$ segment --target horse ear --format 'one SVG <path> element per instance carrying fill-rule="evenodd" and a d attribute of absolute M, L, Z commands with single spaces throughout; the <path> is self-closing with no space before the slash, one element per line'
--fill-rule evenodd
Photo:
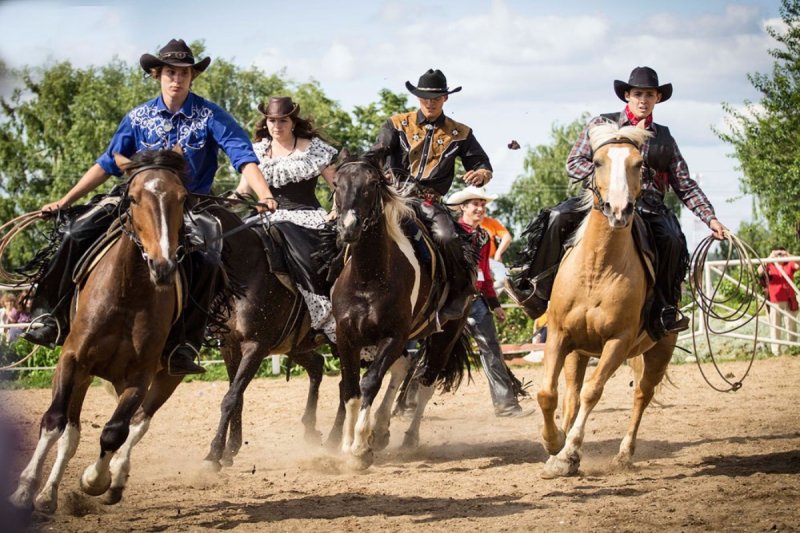
<path fill-rule="evenodd" d="M 114 153 L 113 155 L 116 165 L 124 172 L 131 163 L 131 160 L 124 156 L 118 153 Z"/>
<path fill-rule="evenodd" d="M 641 120 L 637 123 L 636 127 L 643 130 L 646 130 L 646 122 L 645 120 Z"/>
<path fill-rule="evenodd" d="M 177 143 L 173 146 L 172 151 L 182 156 L 184 155 L 183 149 L 179 143 Z"/>

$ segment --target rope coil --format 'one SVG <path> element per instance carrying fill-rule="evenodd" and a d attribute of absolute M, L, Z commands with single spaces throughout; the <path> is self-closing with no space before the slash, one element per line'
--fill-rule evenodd
<path fill-rule="evenodd" d="M 722 273 L 712 289 L 710 294 L 706 294 L 703 281 L 703 275 L 708 254 L 715 241 L 712 236 L 708 236 L 699 243 L 691 257 L 689 283 L 692 297 L 695 304 L 692 309 L 692 324 L 696 323 L 696 314 L 699 309 L 703 322 L 703 331 L 708 346 L 709 356 L 720 378 L 727 384 L 729 388 L 721 388 L 711 383 L 702 368 L 699 357 L 695 358 L 701 374 L 710 387 L 719 392 L 739 391 L 753 364 L 755 359 L 758 336 L 759 315 L 766 304 L 764 299 L 758 304 L 753 315 L 748 311 L 760 292 L 759 277 L 753 261 L 763 268 L 759 255 L 746 243 L 729 231 L 725 231 L 724 237 L 729 244 Z M 751 357 L 744 375 L 736 381 L 729 380 L 719 367 L 713 353 L 710 336 L 728 334 L 746 326 L 756 318 Z M 720 288 L 727 277 L 733 280 L 734 288 L 726 297 Z M 725 324 L 736 324 L 728 329 L 715 329 L 711 323 L 711 319 L 719 320 Z M 697 330 L 693 327 L 692 334 L 693 351 L 697 355 Z M 722 311 L 722 306 L 726 307 L 729 311 Z"/>

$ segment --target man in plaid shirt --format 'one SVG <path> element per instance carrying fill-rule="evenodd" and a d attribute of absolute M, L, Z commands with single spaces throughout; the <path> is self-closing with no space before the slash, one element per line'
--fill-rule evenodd
<path fill-rule="evenodd" d="M 568 158 L 566 168 L 570 178 L 588 185 L 594 172 L 593 154 L 589 141 L 588 131 L 592 126 L 612 120 L 621 126 L 638 124 L 642 120 L 653 136 L 644 143 L 641 150 L 644 161 L 642 172 L 642 193 L 636 205 L 637 211 L 645 222 L 657 252 L 655 297 L 651 310 L 648 328 L 652 335 L 659 338 L 665 334 L 681 331 L 688 327 L 688 319 L 681 316 L 678 307 L 681 295 L 680 286 L 688 267 L 689 256 L 685 239 L 677 219 L 664 204 L 664 196 L 670 186 L 684 204 L 709 226 L 715 238 L 722 239 L 725 228 L 716 218 L 713 207 L 699 186 L 690 176 L 687 165 L 667 127 L 653 122 L 652 113 L 656 103 L 667 101 L 672 95 L 672 84 L 659 85 L 657 73 L 649 67 L 637 67 L 631 73 L 628 83 L 618 80 L 613 81 L 616 95 L 627 104 L 622 112 L 606 114 L 593 118 L 580 135 Z M 515 292 L 528 314 L 535 318 L 544 313 L 558 266 L 564 253 L 563 245 L 586 214 L 586 208 L 580 209 L 580 198 L 570 198 L 549 210 L 543 210 L 526 231 L 529 235 L 527 258 L 530 263 L 515 281 Z"/>

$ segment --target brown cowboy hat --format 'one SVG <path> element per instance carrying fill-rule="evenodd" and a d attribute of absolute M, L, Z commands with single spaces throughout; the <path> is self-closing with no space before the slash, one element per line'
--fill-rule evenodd
<path fill-rule="evenodd" d="M 415 86 L 408 81 L 405 83 L 407 89 L 413 94 L 421 98 L 432 99 L 444 95 L 455 93 L 461 90 L 460 86 L 454 89 L 449 89 L 445 75 L 439 70 L 430 69 L 419 77 L 418 86 Z"/>
<path fill-rule="evenodd" d="M 660 86 L 656 71 L 649 67 L 637 67 L 632 70 L 627 83 L 620 80 L 614 80 L 614 91 L 621 100 L 625 101 L 625 92 L 629 91 L 633 88 L 652 88 L 657 90 L 662 96 L 660 102 L 665 102 L 672 96 L 673 88 L 671 82 Z"/>
<path fill-rule="evenodd" d="M 199 73 L 202 72 L 209 66 L 211 60 L 208 56 L 199 62 L 195 62 L 194 56 L 191 50 L 182 39 L 172 39 L 164 47 L 159 50 L 158 56 L 154 56 L 150 54 L 143 54 L 140 58 L 140 64 L 145 72 L 150 72 L 151 69 L 164 66 L 183 67 L 191 67 Z"/>
<path fill-rule="evenodd" d="M 299 105 L 293 102 L 291 97 L 287 96 L 279 96 L 275 97 L 271 97 L 266 105 L 263 103 L 258 104 L 258 110 L 267 118 L 272 118 L 295 117 L 299 112 Z"/>

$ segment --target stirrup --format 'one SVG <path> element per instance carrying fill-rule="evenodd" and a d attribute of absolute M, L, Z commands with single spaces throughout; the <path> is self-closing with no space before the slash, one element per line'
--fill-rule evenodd
<path fill-rule="evenodd" d="M 166 358 L 165 365 L 168 374 L 172 376 L 179 376 L 195 374 L 202 374 L 206 372 L 205 368 L 194 362 L 194 358 L 199 355 L 199 351 L 190 344 L 186 343 L 177 346 L 172 350 Z M 173 366 L 173 357 L 176 362 L 183 360 L 185 366 Z M 185 353 L 186 351 L 194 353 Z"/>
<path fill-rule="evenodd" d="M 662 327 L 666 333 L 678 333 L 689 328 L 689 318 L 682 313 L 676 306 L 666 306 L 661 311 L 659 319 Z M 669 318 L 674 316 L 674 319 Z"/>

